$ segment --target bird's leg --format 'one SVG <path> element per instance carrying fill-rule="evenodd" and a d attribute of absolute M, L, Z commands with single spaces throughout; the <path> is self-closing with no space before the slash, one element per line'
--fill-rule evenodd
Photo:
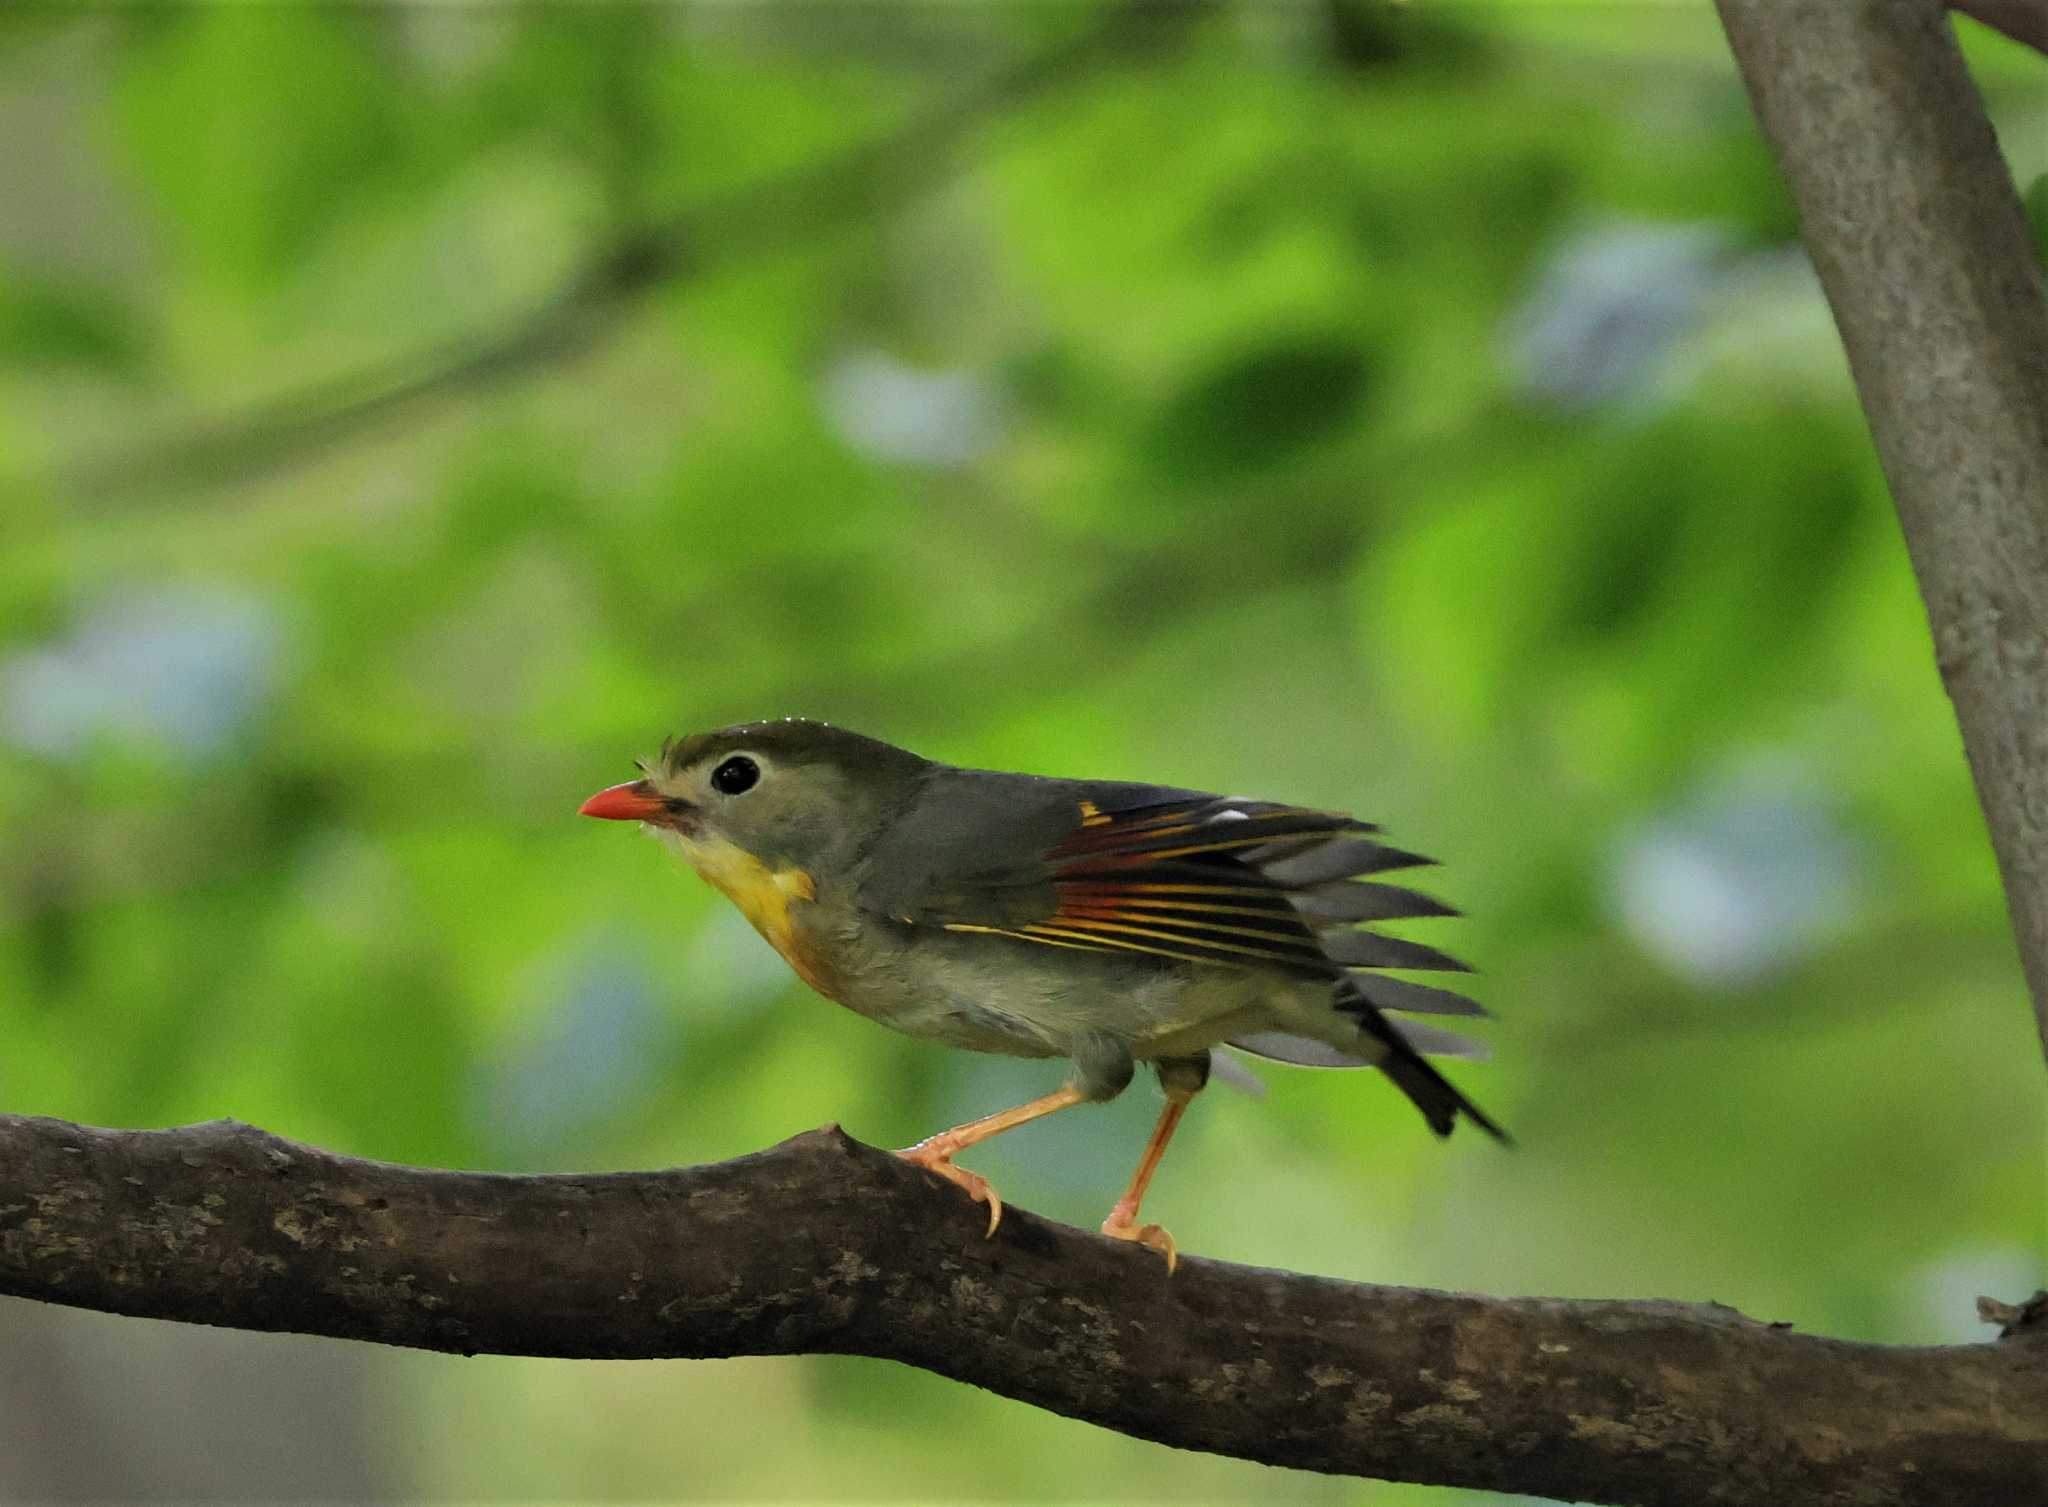
<path fill-rule="evenodd" d="M 1165 1256 L 1169 1276 L 1177 1266 L 1177 1250 L 1171 1236 L 1158 1224 L 1138 1225 L 1137 1216 L 1145 1191 L 1182 1116 L 1199 1086 L 1168 1089 L 1167 1101 L 1129 1186 L 1100 1228 L 1103 1234 L 1135 1242 L 1159 1251 Z"/>
<path fill-rule="evenodd" d="M 1086 1094 L 1076 1085 L 1067 1085 L 1028 1103 L 977 1119 L 938 1133 L 894 1154 L 907 1161 L 925 1168 L 961 1186 L 974 1200 L 988 1204 L 990 1212 L 986 1234 L 992 1237 L 1002 1218 L 1003 1203 L 985 1178 L 953 1164 L 952 1158 L 959 1152 L 1003 1132 L 1085 1100 Z"/>

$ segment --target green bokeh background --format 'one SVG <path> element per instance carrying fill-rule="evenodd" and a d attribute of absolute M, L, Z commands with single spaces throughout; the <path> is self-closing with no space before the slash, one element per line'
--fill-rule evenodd
<path fill-rule="evenodd" d="M 830 1119 L 888 1145 L 1051 1087 L 1057 1068 L 945 1054 L 809 996 L 729 909 L 652 845 L 572 813 L 668 733 L 787 713 L 837 720 L 954 762 L 1184 784 L 1354 809 L 1444 861 L 1431 886 L 1470 915 L 1416 931 L 1477 961 L 1497 1061 L 1451 1070 L 1522 1142 L 1435 1141 L 1380 1080 L 1271 1068 L 1263 1101 L 1219 1088 L 1197 1104 L 1150 1206 L 1191 1252 L 1354 1278 L 1515 1293 L 1716 1299 L 1802 1328 L 1887 1341 L 1973 1340 L 1973 1297 L 2031 1291 L 2048 1248 L 2042 1072 L 1992 861 L 1903 550 L 1833 334 L 1707 6 L 1315 2 L 1166 8 L 1033 73 L 1113 13 L 1069 4 L 12 8 L 0 12 L 0 817 L 0 1108 L 124 1126 L 232 1116 L 366 1157 L 514 1170 L 648 1167 L 733 1156 Z M 603 1365 L 438 1357 L 77 1315 L 0 1303 L 0 1498 L 1491 1503 L 1504 1498 L 1306 1476 L 1156 1448 L 900 1368 L 829 1358 Z M 1092 1225 L 1118 1191 L 1156 1106 L 1145 1088 L 990 1145 L 975 1161 L 1015 1203 Z M 2048 168 L 2039 60 L 1977 32 L 1968 46 L 2022 183 Z"/>

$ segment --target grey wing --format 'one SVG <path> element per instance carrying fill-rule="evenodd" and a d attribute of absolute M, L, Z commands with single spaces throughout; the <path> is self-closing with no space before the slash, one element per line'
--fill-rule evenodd
<path fill-rule="evenodd" d="M 1375 1009 L 1444 1014 L 1484 1014 L 1478 1004 L 1448 990 L 1353 972 L 1364 969 L 1463 970 L 1464 964 L 1427 945 L 1360 929 L 1361 922 L 1456 914 L 1451 908 L 1413 890 L 1361 878 L 1430 861 L 1375 840 L 1377 829 L 1344 814 L 1164 787 L 940 770 L 919 800 L 873 851 L 862 891 L 878 911 L 902 923 L 1002 934 L 1045 945 L 1144 954 L 1200 963 L 1263 967 L 1350 983 L 1338 1003 L 1360 998 Z"/>

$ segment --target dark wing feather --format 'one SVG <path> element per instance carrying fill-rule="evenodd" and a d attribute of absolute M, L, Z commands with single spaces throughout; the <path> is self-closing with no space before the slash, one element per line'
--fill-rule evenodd
<path fill-rule="evenodd" d="M 1323 952 L 1334 961 L 1347 966 L 1389 969 L 1470 971 L 1469 966 L 1435 948 L 1420 943 L 1347 928 L 1322 933 Z"/>
<path fill-rule="evenodd" d="M 1457 916 L 1458 910 L 1411 889 L 1380 884 L 1339 880 L 1294 890 L 1291 896 L 1295 908 L 1303 915 L 1327 922 L 1350 922 L 1419 917 Z"/>
<path fill-rule="evenodd" d="M 1289 887 L 1303 887 L 1382 872 L 1434 864 L 1429 858 L 1363 839 L 1345 838 L 1258 856 L 1265 860 L 1265 871 L 1274 881 Z"/>
<path fill-rule="evenodd" d="M 989 861 L 926 891 L 900 918 L 961 931 L 993 932 L 1043 944 L 1223 965 L 1272 967 L 1335 980 L 1349 967 L 1461 968 L 1435 949 L 1354 930 L 1351 922 L 1448 914 L 1449 908 L 1410 889 L 1352 883 L 1349 876 L 1428 862 L 1365 837 L 1378 829 L 1341 813 L 1145 787 L 1072 784 L 1062 831 L 1021 861 Z"/>
<path fill-rule="evenodd" d="M 1473 1000 L 1448 990 L 1376 974 L 1354 976 L 1355 991 L 1365 1004 L 1380 1010 L 1407 1013 L 1487 1017 L 1490 1012 Z M 1340 1007 L 1355 1008 L 1340 997 Z"/>
<path fill-rule="evenodd" d="M 1028 938 L 1212 964 L 1270 967 L 1324 976 L 1336 972 L 1315 931 L 1292 905 L 1286 890 L 1270 881 L 1248 857 L 1254 851 L 1297 848 L 1327 840 L 1334 833 L 1367 829 L 1345 816 L 1272 804 L 1204 798 L 1121 807 L 1109 796 L 1080 803 L 1081 824 L 1042 855 L 1053 910 L 1040 921 L 1018 928 Z"/>

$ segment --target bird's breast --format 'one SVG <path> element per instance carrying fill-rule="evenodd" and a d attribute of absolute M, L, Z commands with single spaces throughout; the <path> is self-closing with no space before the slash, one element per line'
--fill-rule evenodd
<path fill-rule="evenodd" d="M 809 987 L 830 999 L 840 999 L 839 982 L 835 971 L 802 924 L 799 911 L 815 898 L 815 884 L 808 872 L 796 867 L 774 868 L 723 838 L 701 839 L 666 833 L 675 837 L 675 844 L 699 875 L 724 893 L 760 934 L 784 958 Z"/>

